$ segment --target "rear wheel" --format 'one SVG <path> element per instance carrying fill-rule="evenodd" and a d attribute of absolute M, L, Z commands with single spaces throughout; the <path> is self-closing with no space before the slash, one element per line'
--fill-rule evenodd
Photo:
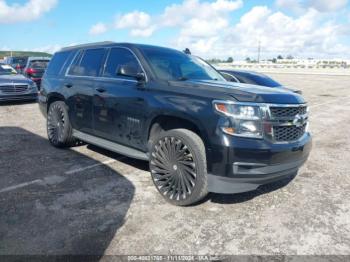
<path fill-rule="evenodd" d="M 50 142 L 53 146 L 61 148 L 73 146 L 77 142 L 72 135 L 72 127 L 71 127 L 68 115 L 68 111 L 64 102 L 60 101 L 56 101 L 51 104 L 49 108 L 47 120 L 47 130 L 48 138 Z"/>
<path fill-rule="evenodd" d="M 203 142 L 197 134 L 187 129 L 174 129 L 163 133 L 156 139 L 154 139 L 153 145 L 151 150 L 150 167 L 152 178 L 155 185 L 162 196 L 169 202 L 175 205 L 184 206 L 193 204 L 199 201 L 207 195 L 207 173 L 205 149 Z"/>

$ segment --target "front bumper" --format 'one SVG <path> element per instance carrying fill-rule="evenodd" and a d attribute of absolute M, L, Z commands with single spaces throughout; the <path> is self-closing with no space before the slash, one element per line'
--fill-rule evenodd
<path fill-rule="evenodd" d="M 271 183 L 291 176 L 295 176 L 299 169 L 307 160 L 312 147 L 312 141 L 310 133 L 306 133 L 300 140 L 292 143 L 274 144 L 264 140 L 240 138 L 225 136 L 225 145 L 216 146 L 212 153 L 212 163 L 208 169 L 208 191 L 216 193 L 238 193 L 250 191 L 257 189 L 261 185 Z"/>
<path fill-rule="evenodd" d="M 37 100 L 38 96 L 37 92 L 34 93 L 24 94 L 3 95 L 0 94 L 0 100 L 1 102 L 10 101 L 24 101 Z"/>

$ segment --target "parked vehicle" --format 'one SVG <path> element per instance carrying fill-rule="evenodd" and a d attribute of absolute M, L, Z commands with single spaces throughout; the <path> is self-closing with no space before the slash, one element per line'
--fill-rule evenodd
<path fill-rule="evenodd" d="M 23 73 L 24 68 L 26 65 L 28 57 L 24 56 L 15 56 L 11 57 L 7 57 L 4 59 L 4 63 L 9 65 L 15 69 L 18 73 Z"/>
<path fill-rule="evenodd" d="M 301 94 L 303 93 L 299 90 L 292 89 L 284 86 L 275 80 L 268 76 L 264 74 L 252 71 L 238 70 L 219 70 L 219 71 L 227 81 L 239 83 L 251 84 L 256 85 L 269 87 L 274 88 L 283 88 L 288 89 L 296 93 Z"/>
<path fill-rule="evenodd" d="M 50 61 L 50 58 L 42 57 L 29 57 L 27 61 L 27 63 L 24 69 L 24 75 L 34 81 L 37 85 L 40 91 L 41 81 L 42 77 Z"/>
<path fill-rule="evenodd" d="M 22 75 L 17 73 L 18 72 L 9 65 L 0 64 L 0 101 L 26 100 L 37 100 L 38 90 L 36 84 L 32 80 L 28 79 Z"/>
<path fill-rule="evenodd" d="M 311 147 L 311 136 L 308 130 L 308 107 L 303 97 L 288 90 L 228 82 L 212 67 L 200 59 L 173 49 L 145 45 L 107 42 L 66 48 L 55 54 L 43 78 L 42 87 L 39 96 L 40 110 L 47 119 L 47 132 L 50 143 L 56 147 L 69 147 L 81 140 L 130 157 L 149 161 L 151 175 L 154 183 L 160 194 L 170 203 L 183 206 L 195 203 L 204 197 L 208 192 L 225 193 L 236 193 L 254 190 L 263 184 L 294 176 L 302 164 L 307 160 Z"/>

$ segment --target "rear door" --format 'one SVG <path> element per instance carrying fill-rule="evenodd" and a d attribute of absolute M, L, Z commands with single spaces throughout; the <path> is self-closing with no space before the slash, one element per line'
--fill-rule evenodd
<path fill-rule="evenodd" d="M 95 88 L 95 83 L 96 79 L 100 74 L 107 49 L 102 48 L 97 48 L 95 49 L 91 49 L 83 50 L 77 55 L 68 71 L 65 81 L 65 87 L 68 91 L 67 104 L 69 108 L 69 115 L 72 126 L 75 129 L 85 133 L 93 134 L 93 120 L 92 111 L 93 99 Z"/>
<path fill-rule="evenodd" d="M 143 72 L 142 68 L 137 58 L 129 49 L 121 47 L 116 47 L 109 50 L 102 75 L 96 82 L 96 88 L 95 95 L 93 99 L 93 111 L 95 128 L 95 134 L 100 137 L 125 145 L 139 149 L 143 149 L 144 141 L 142 141 L 144 130 L 144 125 L 147 114 L 147 109 L 145 97 L 147 93 L 144 84 L 140 84 L 134 77 L 118 75 L 118 69 L 126 65 L 135 67 L 139 73 Z"/>

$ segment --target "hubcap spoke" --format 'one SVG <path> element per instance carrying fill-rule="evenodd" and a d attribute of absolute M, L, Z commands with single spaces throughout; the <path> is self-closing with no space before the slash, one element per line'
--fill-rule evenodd
<path fill-rule="evenodd" d="M 184 200 L 191 195 L 196 184 L 196 166 L 194 160 L 193 155 L 188 146 L 183 143 L 180 139 L 173 137 L 166 137 L 161 139 L 154 148 L 151 156 L 150 167 L 152 176 L 155 184 L 159 191 L 167 198 L 177 201 Z"/>
<path fill-rule="evenodd" d="M 65 124 L 64 113 L 62 109 L 56 105 L 50 109 L 50 111 L 48 117 L 47 130 L 48 128 L 48 136 L 51 141 L 55 143 L 59 142 L 63 135 Z"/>

